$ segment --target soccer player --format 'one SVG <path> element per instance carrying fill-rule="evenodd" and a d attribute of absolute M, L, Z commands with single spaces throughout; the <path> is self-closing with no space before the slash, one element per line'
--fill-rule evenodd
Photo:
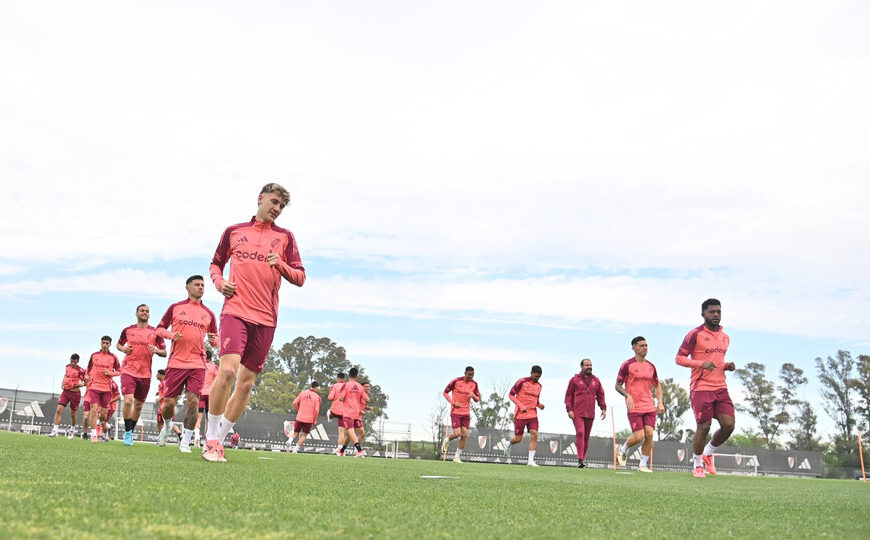
<path fill-rule="evenodd" d="M 328 399 L 332 402 L 330 407 L 327 412 L 327 418 L 336 420 L 338 424 L 338 443 L 335 450 L 335 454 L 339 454 L 342 442 L 345 436 L 341 421 L 342 413 L 342 404 L 338 399 L 341 391 L 346 381 L 346 374 L 342 372 L 337 374 L 336 382 L 330 388 L 328 395 Z"/>
<path fill-rule="evenodd" d="M 121 398 L 120 388 L 112 378 L 110 381 L 110 401 L 108 409 L 106 413 L 106 418 L 102 423 L 103 434 L 100 442 L 108 442 L 110 438 L 114 425 L 112 419 L 117 409 L 117 405 Z"/>
<path fill-rule="evenodd" d="M 222 442 L 246 407 L 256 378 L 262 370 L 274 336 L 278 311 L 278 295 L 282 278 L 299 287 L 303 285 L 306 277 L 295 238 L 291 232 L 275 225 L 275 221 L 291 199 L 287 190 L 274 182 L 263 187 L 258 197 L 257 213 L 250 221 L 228 227 L 223 233 L 210 267 L 210 275 L 216 288 L 225 298 L 221 315 L 220 368 L 211 390 L 209 407 L 206 448 L 201 457 L 208 461 L 225 461 Z M 230 263 L 229 280 L 222 277 L 226 263 Z"/>
<path fill-rule="evenodd" d="M 122 330 L 116 346 L 117 349 L 125 354 L 121 370 L 121 389 L 124 401 L 123 412 L 125 428 L 124 435 L 124 445 L 133 446 L 133 431 L 141 415 L 141 411 L 150 389 L 152 372 L 152 359 L 154 354 L 165 358 L 167 353 L 165 341 L 157 335 L 156 329 L 148 324 L 150 316 L 150 307 L 141 303 L 136 309 L 137 323 Z"/>
<path fill-rule="evenodd" d="M 112 377 L 120 375 L 120 363 L 116 355 L 108 351 L 112 342 L 111 336 L 102 336 L 101 341 L 101 349 L 91 355 L 87 369 L 87 374 L 90 379 L 88 394 L 88 402 L 90 403 L 89 420 L 91 443 L 99 442 L 96 426 L 98 417 L 104 429 L 111 398 Z"/>
<path fill-rule="evenodd" d="M 364 457 L 366 454 L 362 448 L 355 428 L 362 428 L 362 412 L 369 401 L 369 397 L 364 388 L 357 380 L 358 368 L 354 367 L 349 370 L 349 380 L 343 387 L 339 395 L 339 399 L 342 403 L 342 416 L 338 424 L 344 428 L 345 438 L 339 441 L 341 445 L 338 455 L 343 456 L 347 447 L 347 439 L 353 441 L 356 450 L 355 457 Z"/>
<path fill-rule="evenodd" d="M 65 373 L 62 382 L 62 393 L 59 399 L 52 429 L 49 435 L 51 437 L 57 437 L 63 410 L 68 404 L 70 409 L 71 427 L 67 434 L 68 439 L 74 438 L 77 424 L 77 413 L 81 399 L 81 393 L 80 388 L 86 385 L 87 376 L 85 370 L 78 365 L 80 357 L 77 353 L 73 353 L 70 358 L 70 361 L 65 368 Z"/>
<path fill-rule="evenodd" d="M 676 364 L 691 368 L 690 399 L 697 426 L 694 438 L 694 456 L 693 476 L 697 478 L 705 478 L 705 470 L 711 474 L 717 474 L 712 456 L 717 448 L 727 441 L 735 427 L 735 409 L 728 392 L 725 371 L 733 371 L 737 368 L 733 362 L 725 362 L 725 357 L 730 341 L 720 325 L 721 317 L 721 304 L 719 300 L 711 298 L 702 302 L 702 316 L 704 323 L 687 334 L 676 355 Z M 709 443 L 705 444 L 714 416 L 719 424 L 719 428 L 713 435 Z"/>
<path fill-rule="evenodd" d="M 523 440 L 524 429 L 528 429 L 530 437 L 528 460 L 528 465 L 538 467 L 534 460 L 537 447 L 539 425 L 537 415 L 537 409 L 543 410 L 544 406 L 539 400 L 542 387 L 538 381 L 542 374 L 542 368 L 537 365 L 533 365 L 529 377 L 524 377 L 516 381 L 509 393 L 509 399 L 515 404 L 514 421 L 514 435 L 505 447 L 504 456 L 509 459 L 511 446 Z"/>
<path fill-rule="evenodd" d="M 617 451 L 617 460 L 621 466 L 626 466 L 628 449 L 642 440 L 641 457 L 638 472 L 652 473 L 648 465 L 653 447 L 653 437 L 657 414 L 665 413 L 662 398 L 662 391 L 655 366 L 646 359 L 648 352 L 648 344 L 644 337 L 638 336 L 630 341 L 635 356 L 622 363 L 619 370 L 615 386 L 616 391 L 625 398 L 629 423 L 633 432 Z M 652 399 L 651 387 L 655 390 L 656 402 Z"/>
<path fill-rule="evenodd" d="M 606 409 L 605 396 L 600 380 L 592 374 L 592 360 L 584 357 L 581 361 L 581 371 L 570 379 L 568 385 L 565 396 L 565 404 L 568 415 L 575 427 L 575 445 L 577 449 L 578 461 L 578 468 L 587 467 L 584 462 L 588 448 L 589 440 L 595 415 L 595 406 L 596 400 L 601 411 L 601 419 L 606 419 Z"/>
<path fill-rule="evenodd" d="M 453 459 L 453 463 L 462 463 L 460 457 L 467 440 L 470 423 L 470 403 L 472 399 L 476 402 L 480 402 L 480 392 L 477 384 L 474 380 L 474 370 L 473 366 L 466 366 L 463 377 L 457 377 L 449 382 L 442 394 L 451 407 L 450 415 L 453 432 L 442 442 L 442 455 L 447 454 L 449 442 L 457 438 L 460 439 Z"/>
<path fill-rule="evenodd" d="M 218 366 L 214 360 L 212 350 L 207 350 L 205 368 L 206 370 L 202 393 L 198 406 L 198 414 L 194 432 L 195 445 L 198 449 L 200 445 L 200 428 L 204 413 L 208 410 L 208 406 L 210 390 L 214 380 L 218 372 Z"/>
<path fill-rule="evenodd" d="M 309 390 L 304 391 L 299 393 L 293 403 L 293 407 L 297 410 L 293 431 L 287 442 L 287 450 L 297 454 L 304 443 L 312 427 L 317 421 L 319 414 L 321 403 L 321 398 L 317 391 L 319 384 L 317 381 L 313 381 Z M 298 435 L 298 442 L 291 449 L 291 444 Z"/>
<path fill-rule="evenodd" d="M 158 431 L 159 433 L 157 443 L 158 446 L 165 446 L 165 437 L 163 437 L 164 419 L 162 412 L 164 400 L 165 384 L 165 369 L 159 369 L 156 374 L 156 377 L 159 382 L 157 392 L 157 406 L 156 419 Z M 177 426 L 173 424 L 174 418 L 174 410 L 173 412 L 173 416 L 169 418 L 168 423 L 170 427 L 169 430 L 174 431 L 180 440 L 182 436 L 181 430 Z"/>
<path fill-rule="evenodd" d="M 174 413 L 178 397 L 183 389 L 187 390 L 183 433 L 179 446 L 181 453 L 191 453 L 190 444 L 197 417 L 197 407 L 205 379 L 206 338 L 212 347 L 217 347 L 217 328 L 216 319 L 212 311 L 203 304 L 201 300 L 204 293 L 204 278 L 199 275 L 192 275 L 186 281 L 187 299 L 173 304 L 167 309 L 156 330 L 158 336 L 172 340 L 171 350 L 165 372 L 163 412 L 164 418 L 171 418 Z M 169 428 L 164 428 L 162 434 L 164 442 L 170 433 Z"/>

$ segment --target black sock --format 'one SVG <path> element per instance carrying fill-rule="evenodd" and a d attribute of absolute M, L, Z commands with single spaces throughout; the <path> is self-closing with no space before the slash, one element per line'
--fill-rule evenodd
<path fill-rule="evenodd" d="M 131 431 L 130 422 L 131 422 L 130 420 L 125 418 L 124 420 L 125 430 L 126 431 Z"/>
<path fill-rule="evenodd" d="M 355 447 L 358 453 L 362 451 L 362 449 L 359 443 L 355 443 Z"/>
<path fill-rule="evenodd" d="M 341 452 L 344 453 L 347 447 L 347 445 L 343 445 L 341 448 Z"/>
<path fill-rule="evenodd" d="M 131 431 L 136 428 L 135 427 L 138 421 L 139 420 L 133 419 L 131 419 L 130 422 L 130 426 L 129 431 Z"/>

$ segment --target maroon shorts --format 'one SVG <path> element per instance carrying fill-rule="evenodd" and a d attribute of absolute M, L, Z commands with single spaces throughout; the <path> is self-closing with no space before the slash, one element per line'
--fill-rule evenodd
<path fill-rule="evenodd" d="M 342 416 L 339 420 L 339 427 L 342 427 L 346 429 L 362 428 L 363 427 L 362 423 L 360 419 L 354 419 L 350 417 L 346 416 Z"/>
<path fill-rule="evenodd" d="M 642 413 L 628 412 L 628 419 L 632 432 L 644 431 L 646 425 L 647 426 L 654 428 L 656 423 L 656 412 L 650 412 Z"/>
<path fill-rule="evenodd" d="M 199 396 L 203 388 L 205 376 L 205 368 L 198 368 L 188 369 L 167 367 L 165 371 L 164 386 L 164 398 L 175 398 L 179 396 L 186 386 L 187 391 Z"/>
<path fill-rule="evenodd" d="M 293 431 L 295 433 L 304 433 L 309 434 L 314 423 L 306 422 L 295 421 Z"/>
<path fill-rule="evenodd" d="M 107 419 L 111 418 L 114 414 L 117 409 L 116 402 L 112 402 L 107 411 L 106 416 Z"/>
<path fill-rule="evenodd" d="M 81 393 L 77 390 L 64 390 L 61 395 L 58 401 L 59 406 L 65 406 L 69 405 L 70 409 L 74 411 L 78 409 L 81 399 Z"/>
<path fill-rule="evenodd" d="M 122 372 L 121 377 L 121 390 L 123 395 L 133 395 L 134 399 L 140 401 L 144 402 L 147 398 L 151 383 L 151 377 L 136 377 Z"/>
<path fill-rule="evenodd" d="M 538 431 L 539 426 L 537 417 L 526 419 L 514 419 L 514 427 L 515 435 L 519 436 L 523 434 L 525 428 L 528 428 L 528 432 L 534 431 Z"/>
<path fill-rule="evenodd" d="M 715 417 L 721 414 L 735 417 L 735 409 L 726 387 L 721 389 L 706 391 L 693 391 L 689 394 L 692 407 L 697 423 L 702 424 L 710 421 Z"/>
<path fill-rule="evenodd" d="M 200 397 L 198 405 L 198 408 L 200 412 L 204 412 L 208 409 L 209 401 L 209 395 L 207 394 L 200 396 Z"/>
<path fill-rule="evenodd" d="M 332 419 L 338 421 L 340 426 L 340 422 L 343 416 L 341 414 L 337 414 L 334 412 L 332 412 Z"/>
<path fill-rule="evenodd" d="M 457 414 L 451 413 L 451 424 L 454 429 L 463 428 L 470 428 L 470 414 Z"/>
<path fill-rule="evenodd" d="M 109 404 L 111 401 L 111 392 L 107 390 L 108 391 L 102 391 L 91 389 L 88 392 L 86 403 L 88 403 L 91 405 L 98 405 L 103 408 L 108 408 Z M 91 409 L 89 406 L 87 410 Z"/>
<path fill-rule="evenodd" d="M 89 412 L 90 408 L 90 402 L 88 398 L 88 394 L 87 391 L 86 391 L 82 407 L 84 412 Z"/>
<path fill-rule="evenodd" d="M 262 372 L 264 365 L 274 337 L 275 327 L 271 327 L 248 322 L 231 315 L 221 315 L 219 340 L 220 344 L 219 354 L 222 358 L 225 354 L 236 354 L 241 356 L 241 365 L 258 374 Z"/>

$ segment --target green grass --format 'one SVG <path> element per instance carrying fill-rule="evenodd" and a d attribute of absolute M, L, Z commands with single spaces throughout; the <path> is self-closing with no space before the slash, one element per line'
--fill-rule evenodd
<path fill-rule="evenodd" d="M 239 450 L 227 452 L 228 464 L 202 462 L 196 449 L 192 455 L 181 455 L 175 446 L 160 448 L 145 443 L 128 448 L 117 442 L 95 445 L 84 441 L 0 432 L 0 538 L 40 537 L 257 537 L 442 537 L 493 538 L 663 537 L 744 538 L 797 537 L 866 538 L 870 533 L 870 486 L 854 481 L 718 476 L 696 481 L 687 473 L 617 474 L 609 470 L 514 466 L 410 460 L 358 459 L 319 455 L 296 455 Z M 453 475 L 453 480 L 423 480 L 420 475 Z"/>

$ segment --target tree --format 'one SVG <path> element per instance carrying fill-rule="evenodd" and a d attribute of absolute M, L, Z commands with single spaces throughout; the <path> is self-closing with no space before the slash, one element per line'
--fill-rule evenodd
<path fill-rule="evenodd" d="M 729 445 L 748 448 L 760 448 L 766 445 L 767 439 L 761 434 L 748 429 L 746 432 L 732 434 L 727 443 Z"/>
<path fill-rule="evenodd" d="M 794 427 L 791 431 L 792 439 L 790 446 L 791 450 L 816 451 L 821 451 L 825 447 L 815 435 L 817 431 L 817 417 L 811 405 L 808 401 L 798 401 L 796 414 L 793 423 Z"/>
<path fill-rule="evenodd" d="M 426 428 L 430 435 L 435 448 L 435 455 L 438 456 L 441 443 L 445 435 L 445 422 L 449 414 L 449 404 L 440 394 L 437 398 L 430 411 Z"/>
<path fill-rule="evenodd" d="M 290 374 L 282 371 L 271 371 L 258 376 L 259 382 L 252 391 L 249 405 L 252 410 L 284 414 L 292 408 L 292 403 L 299 392 L 299 387 L 294 383 Z"/>
<path fill-rule="evenodd" d="M 870 355 L 859 355 L 857 365 L 858 378 L 853 381 L 854 387 L 858 394 L 858 404 L 855 411 L 861 416 L 862 424 L 862 431 L 866 431 L 870 424 Z"/>
<path fill-rule="evenodd" d="M 852 393 L 856 382 L 852 379 L 854 364 L 854 360 L 849 352 L 840 350 L 835 357 L 829 357 L 825 360 L 819 358 L 815 360 L 817 368 L 820 386 L 820 391 L 827 413 L 834 421 L 837 432 L 834 437 L 835 451 L 842 456 L 851 456 L 855 451 L 857 440 L 853 434 L 856 426 L 856 414 L 854 409 Z"/>
<path fill-rule="evenodd" d="M 791 403 L 791 395 L 789 390 L 789 397 L 784 397 L 782 388 L 777 388 L 775 384 L 766 378 L 764 365 L 756 362 L 751 362 L 735 372 L 736 376 L 741 380 L 746 391 L 746 405 L 740 403 L 736 405 L 737 410 L 748 413 L 755 419 L 768 448 L 776 448 L 777 444 L 776 439 L 781 427 L 789 423 L 790 417 L 788 410 Z M 793 370 L 787 370 L 788 376 L 794 376 Z"/>
<path fill-rule="evenodd" d="M 508 397 L 508 393 L 511 386 L 509 382 L 503 380 L 500 382 L 493 382 L 494 391 L 486 398 L 481 397 L 481 401 L 479 403 L 472 401 L 471 408 L 475 415 L 477 427 L 504 430 L 510 428 L 510 408 L 512 404 Z"/>
<path fill-rule="evenodd" d="M 659 440 L 679 440 L 680 426 L 683 424 L 683 415 L 690 409 L 691 404 L 688 392 L 671 378 L 660 381 L 662 390 L 662 400 L 665 410 L 656 424 L 656 431 Z"/>

